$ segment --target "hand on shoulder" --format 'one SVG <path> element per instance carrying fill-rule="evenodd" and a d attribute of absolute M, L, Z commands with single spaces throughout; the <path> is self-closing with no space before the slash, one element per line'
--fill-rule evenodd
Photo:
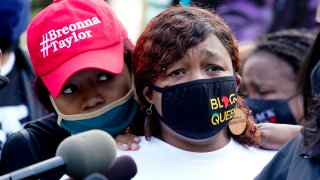
<path fill-rule="evenodd" d="M 285 124 L 265 123 L 256 124 L 261 133 L 260 147 L 266 149 L 274 150 L 278 150 L 289 140 L 301 132 L 302 126 L 298 125 Z"/>
<path fill-rule="evenodd" d="M 139 149 L 140 148 L 139 144 L 141 140 L 140 137 L 137 136 L 131 133 L 124 133 L 126 134 L 121 134 L 117 135 L 115 139 L 116 141 L 117 148 L 121 150 L 128 151 L 130 150 L 135 151 Z"/>

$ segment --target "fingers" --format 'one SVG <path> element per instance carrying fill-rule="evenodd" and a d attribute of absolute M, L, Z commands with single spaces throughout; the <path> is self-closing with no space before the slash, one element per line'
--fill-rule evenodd
<path fill-rule="evenodd" d="M 116 139 L 116 144 L 118 149 L 126 151 L 131 149 L 128 148 L 130 148 L 128 144 L 126 143 L 128 138 L 124 135 L 122 134 L 120 134 L 116 136 L 115 141 Z"/>
<path fill-rule="evenodd" d="M 115 138 L 117 146 L 118 149 L 126 151 L 131 150 L 135 151 L 139 149 L 140 148 L 139 144 L 141 140 L 139 137 L 130 133 L 125 133 L 127 134 L 121 134 L 119 135 Z"/>

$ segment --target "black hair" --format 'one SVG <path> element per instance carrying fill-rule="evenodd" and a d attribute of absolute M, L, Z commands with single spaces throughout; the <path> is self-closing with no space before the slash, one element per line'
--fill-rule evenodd
<path fill-rule="evenodd" d="M 299 73 L 298 83 L 304 98 L 304 110 L 305 118 L 304 127 L 302 131 L 303 135 L 303 144 L 309 151 L 314 156 L 320 158 L 320 111 L 319 113 L 320 105 L 320 95 L 313 95 L 311 87 L 311 72 L 318 62 L 320 58 L 320 51 L 317 50 L 318 47 L 320 47 L 320 34 L 318 33 L 317 37 L 314 44 L 310 49 L 303 64 Z"/>
<path fill-rule="evenodd" d="M 275 55 L 290 65 L 295 73 L 298 74 L 300 67 L 301 62 L 305 56 L 307 51 L 314 41 L 315 37 L 315 33 L 309 30 L 305 29 L 291 29 L 289 30 L 283 30 L 268 34 L 265 36 L 259 39 L 256 47 L 253 51 L 249 56 L 249 57 L 257 53 L 262 51 L 270 53 Z"/>
<path fill-rule="evenodd" d="M 19 46 L 19 41 L 13 43 L 9 41 L 5 38 L 0 38 L 0 49 L 2 52 L 3 53 L 4 53 L 16 50 Z"/>

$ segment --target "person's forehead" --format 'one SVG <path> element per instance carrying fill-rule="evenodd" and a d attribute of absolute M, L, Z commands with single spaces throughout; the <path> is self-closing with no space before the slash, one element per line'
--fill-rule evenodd
<path fill-rule="evenodd" d="M 265 80 L 269 79 L 270 80 L 274 79 L 276 81 L 283 79 L 287 79 L 288 76 L 290 76 L 294 75 L 293 70 L 290 65 L 282 60 L 278 57 L 270 53 L 266 52 L 259 52 L 251 56 L 245 61 L 243 69 L 243 74 L 244 78 L 250 76 L 256 76 L 260 78 Z"/>
<path fill-rule="evenodd" d="M 185 56 L 190 56 L 195 52 L 201 53 L 199 54 L 202 56 L 207 56 L 205 57 L 212 56 L 230 56 L 227 50 L 222 43 L 214 34 L 210 34 L 206 39 L 195 46 L 190 48 L 185 52 Z"/>

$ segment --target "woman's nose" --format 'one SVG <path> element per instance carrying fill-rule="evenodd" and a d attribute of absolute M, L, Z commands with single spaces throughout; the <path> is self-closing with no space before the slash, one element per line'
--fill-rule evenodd
<path fill-rule="evenodd" d="M 93 96 L 89 98 L 84 102 L 83 106 L 83 110 L 87 111 L 86 110 L 94 109 L 100 106 L 105 102 L 103 97 L 99 95 L 94 95 L 96 96 Z"/>
<path fill-rule="evenodd" d="M 193 71 L 190 73 L 189 80 L 190 81 L 202 79 L 207 79 L 211 77 L 206 74 L 206 73 L 200 71 L 202 70 L 196 70 L 198 71 Z"/>

